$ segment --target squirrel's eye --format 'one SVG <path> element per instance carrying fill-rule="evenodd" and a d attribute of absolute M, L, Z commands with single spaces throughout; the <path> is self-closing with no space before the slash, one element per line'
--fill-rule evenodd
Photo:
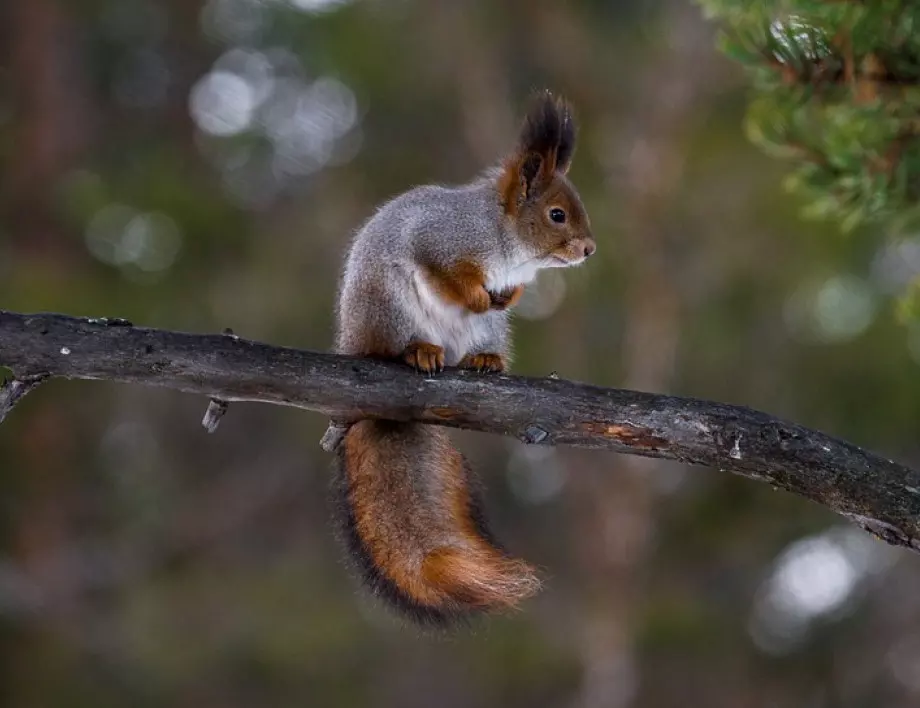
<path fill-rule="evenodd" d="M 562 209 L 558 208 L 552 208 L 549 213 L 550 218 L 553 222 L 563 224 L 566 220 L 566 214 Z"/>

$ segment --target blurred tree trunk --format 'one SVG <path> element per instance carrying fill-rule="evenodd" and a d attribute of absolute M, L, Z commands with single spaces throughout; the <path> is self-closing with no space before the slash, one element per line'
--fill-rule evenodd
<path fill-rule="evenodd" d="M 9 80 L 11 85 L 12 103 L 16 108 L 14 119 L 11 156 L 5 169 L 4 194 L 14 248 L 21 252 L 41 253 L 43 258 L 64 257 L 75 249 L 61 235 L 61 225 L 55 213 L 55 185 L 87 146 L 91 127 L 90 94 L 77 45 L 78 33 L 74 31 L 75 19 L 65 3 L 54 0 L 13 0 L 7 5 L 5 23 L 9 39 Z"/>
<path fill-rule="evenodd" d="M 511 106 L 507 74 L 502 64 L 502 50 L 494 41 L 502 36 L 490 33 L 487 24 L 479 20 L 484 9 L 481 4 L 472 5 L 444 0 L 424 4 L 422 30 L 418 34 L 422 50 L 426 55 L 449 58 L 438 70 L 453 86 L 464 144 L 460 149 L 460 154 L 469 155 L 472 169 L 479 169 L 492 164 L 513 145 L 516 118 Z"/>
<path fill-rule="evenodd" d="M 5 245 L 8 267 L 29 269 L 29 262 L 40 262 L 43 268 L 68 270 L 83 248 L 69 237 L 56 209 L 57 190 L 61 177 L 74 166 L 89 144 L 92 125 L 91 103 L 74 18 L 67 2 L 52 0 L 11 0 L 0 10 L 5 42 L 6 78 L 13 112 L 10 129 L 10 148 L 0 182 L 0 205 L 9 241 Z M 43 636 L 48 632 L 65 634 L 78 620 L 81 609 L 72 602 L 69 577 L 50 577 L 52 558 L 71 534 L 75 479 L 73 473 L 72 427 L 61 421 L 52 409 L 32 418 L 24 434 L 23 461 L 12 470 L 27 475 L 18 481 L 18 512 L 7 542 L 12 557 L 27 579 L 53 591 L 41 596 L 28 584 L 22 601 L 37 603 L 29 608 L 42 611 L 26 631 L 13 635 L 4 650 L 11 678 L 8 687 L 9 704 L 28 705 L 38 695 L 35 666 L 49 650 Z"/>

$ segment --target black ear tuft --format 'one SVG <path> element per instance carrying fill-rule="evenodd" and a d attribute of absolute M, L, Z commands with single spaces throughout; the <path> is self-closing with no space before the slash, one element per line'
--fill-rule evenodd
<path fill-rule="evenodd" d="M 558 170 L 564 172 L 568 169 L 574 151 L 575 141 L 575 125 L 570 108 L 564 100 L 555 98 L 549 91 L 542 91 L 535 96 L 530 109 L 527 113 L 521 133 L 519 149 L 522 154 L 536 153 L 543 158 L 543 168 L 548 173 Z"/>
<path fill-rule="evenodd" d="M 539 94 L 534 98 L 531 106 L 526 115 L 520 138 L 520 149 L 524 154 L 535 153 L 544 158 L 555 158 L 561 135 L 561 125 L 555 99 L 547 90 Z"/>

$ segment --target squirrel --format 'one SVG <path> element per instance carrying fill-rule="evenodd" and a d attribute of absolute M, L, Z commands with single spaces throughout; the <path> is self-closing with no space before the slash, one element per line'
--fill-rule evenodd
<path fill-rule="evenodd" d="M 503 372 L 509 365 L 509 312 L 540 269 L 577 266 L 597 250 L 588 216 L 578 192 L 566 176 L 573 158 L 577 129 L 569 103 L 544 90 L 533 98 L 515 148 L 496 165 L 462 187 L 420 186 L 387 201 L 356 233 L 348 251 L 338 294 L 336 351 L 341 354 L 400 361 L 430 376 L 450 365 L 485 372 Z M 539 589 L 540 583 L 532 566 L 509 555 L 492 536 L 481 510 L 480 494 L 466 459 L 456 450 L 444 428 L 423 424 L 366 419 L 350 424 L 336 449 L 336 495 L 340 531 L 365 583 L 395 610 L 419 623 L 441 625 L 483 612 L 513 608 Z"/>

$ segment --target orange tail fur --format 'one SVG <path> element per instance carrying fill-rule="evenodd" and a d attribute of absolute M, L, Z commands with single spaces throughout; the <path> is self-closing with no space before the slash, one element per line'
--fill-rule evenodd
<path fill-rule="evenodd" d="M 485 524 L 467 462 L 451 443 L 445 431 L 431 426 L 370 420 L 358 422 L 350 428 L 338 450 L 340 517 L 344 537 L 368 585 L 400 612 L 420 622 L 442 624 L 472 613 L 512 608 L 539 589 L 539 582 L 528 563 L 509 557 L 494 540 Z"/>

